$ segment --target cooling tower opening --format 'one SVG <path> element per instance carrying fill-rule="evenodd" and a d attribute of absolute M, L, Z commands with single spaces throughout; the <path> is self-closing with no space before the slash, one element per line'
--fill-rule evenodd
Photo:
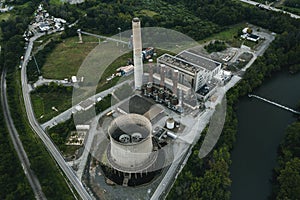
<path fill-rule="evenodd" d="M 145 117 L 141 115 L 135 114 L 127 114 L 129 115 L 124 115 L 117 118 L 112 122 L 108 130 L 110 136 L 114 141 L 122 144 L 135 145 L 135 144 L 147 139 L 147 137 L 150 137 L 151 135 L 152 130 L 152 126 L 149 120 Z"/>

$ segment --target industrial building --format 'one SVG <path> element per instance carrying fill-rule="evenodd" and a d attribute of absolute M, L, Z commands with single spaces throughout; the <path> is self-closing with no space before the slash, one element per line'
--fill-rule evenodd
<path fill-rule="evenodd" d="M 259 39 L 260 41 L 260 37 L 257 35 L 253 34 L 253 33 L 252 29 L 251 29 L 247 27 L 242 30 L 243 35 L 242 33 L 241 38 L 249 40 L 249 41 L 258 42 Z"/>
<path fill-rule="evenodd" d="M 120 74 L 120 76 L 127 76 L 133 73 L 134 67 L 133 65 L 127 65 L 129 66 L 124 66 L 119 68 L 116 70 L 118 74 L 119 72 Z"/>
<path fill-rule="evenodd" d="M 125 99 L 116 107 L 114 115 L 111 118 L 104 131 L 109 139 L 108 143 L 101 158 L 103 166 L 103 170 L 108 179 L 120 185 L 127 186 L 134 186 L 146 183 L 152 180 L 167 161 L 172 161 L 172 154 L 165 153 L 165 150 L 160 149 L 170 142 L 177 139 L 179 134 L 189 128 L 184 124 L 179 121 L 174 120 L 173 116 L 179 116 L 183 113 L 192 113 L 197 114 L 199 110 L 197 96 L 192 92 L 199 90 L 207 84 L 221 71 L 221 64 L 203 56 L 187 51 L 183 51 L 175 56 L 164 54 L 157 59 L 157 66 L 149 62 L 146 74 L 143 70 L 143 60 L 140 21 L 137 17 L 132 20 L 133 35 L 133 54 L 134 66 L 121 67 L 117 71 L 122 74 L 130 73 L 134 70 L 134 84 L 135 94 Z M 167 108 L 171 110 L 166 112 Z"/>
<path fill-rule="evenodd" d="M 220 72 L 221 68 L 221 63 L 212 60 L 203 56 L 188 51 L 184 51 L 175 56 L 170 55 L 166 53 L 157 59 L 157 65 L 162 69 L 166 67 L 178 71 L 178 83 L 189 86 L 195 91 L 198 91 L 216 75 Z"/>

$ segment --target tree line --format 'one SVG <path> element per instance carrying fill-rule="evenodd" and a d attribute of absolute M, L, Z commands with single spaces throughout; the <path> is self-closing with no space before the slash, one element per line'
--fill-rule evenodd
<path fill-rule="evenodd" d="M 278 166 L 273 170 L 272 185 L 272 193 L 269 199 L 295 199 L 299 198 L 300 194 L 300 184 L 299 186 L 300 178 L 300 120 L 290 125 L 287 129 L 283 140 L 278 149 L 278 153 L 277 160 Z"/>
<path fill-rule="evenodd" d="M 0 158 L 1 162 L 0 167 L 0 199 L 33 199 L 34 195 L 30 185 L 25 175 L 18 157 L 13 145 L 7 129 L 5 123 L 2 107 L 1 105 L 0 110 L 0 122 L 2 125 L 0 128 Z M 0 67 L 1 73 L 5 66 L 12 66 L 17 64 L 14 52 L 19 53 L 22 49 L 22 42 L 18 36 L 13 37 L 12 40 L 6 43 L 3 41 L 9 40 L 11 35 L 18 31 L 15 26 L 15 22 L 21 23 L 19 18 L 13 20 L 14 24 L 9 24 L 4 21 L 0 22 L 0 27 L 2 30 L 2 40 L 0 43 L 2 50 L 0 56 Z M 15 44 L 13 40 L 16 38 L 17 40 Z M 8 49 L 8 51 L 5 50 Z"/>
<path fill-rule="evenodd" d="M 0 22 L 0 27 L 2 31 L 2 38 L 1 42 L 3 58 L 2 67 L 7 69 L 7 90 L 9 101 L 10 109 L 14 123 L 29 159 L 31 164 L 31 168 L 37 176 L 41 184 L 44 193 L 48 199 L 73 199 L 74 197 L 55 163 L 36 134 L 32 130 L 29 125 L 24 110 L 24 103 L 22 97 L 20 78 L 20 71 L 17 70 L 20 63 L 20 58 L 24 53 L 24 46 L 25 42 L 22 36 L 33 16 L 33 12 L 41 2 L 36 0 L 28 1 L 20 1 L 15 2 L 21 6 L 15 6 L 14 10 L 11 11 L 11 15 L 8 20 Z M 3 140 L 1 140 L 1 148 L 7 148 L 7 150 L 0 151 L 0 154 L 3 159 L 0 165 L 1 175 L 0 184 L 1 186 L 0 199 L 32 199 L 34 198 L 30 187 L 24 179 L 22 181 L 22 176 L 23 172 L 20 166 L 15 164 L 19 162 L 12 152 L 8 153 L 10 143 L 6 143 L 8 138 L 4 137 L 5 131 L 1 132 L 1 137 L 6 139 L 5 145 Z M 7 152 L 7 155 L 2 155 Z M 7 158 L 11 155 L 10 159 Z M 12 150 L 12 145 L 10 149 Z"/>

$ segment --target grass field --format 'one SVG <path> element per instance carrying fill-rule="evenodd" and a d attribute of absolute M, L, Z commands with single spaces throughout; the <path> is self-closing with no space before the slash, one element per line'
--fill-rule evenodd
<path fill-rule="evenodd" d="M 135 13 L 136 16 L 145 16 L 145 15 L 149 17 L 152 17 L 158 14 L 159 13 L 150 10 L 142 9 L 144 10 L 140 10 L 140 11 Z"/>
<path fill-rule="evenodd" d="M 225 30 L 219 33 L 211 35 L 211 36 L 202 40 L 198 41 L 200 44 L 208 42 L 212 40 L 219 40 L 224 41 L 232 46 L 237 47 L 235 46 L 240 46 L 241 42 L 239 36 L 237 38 L 237 35 L 238 31 L 243 29 L 243 28 L 247 27 L 247 24 L 245 23 L 240 23 L 229 27 Z"/>
<path fill-rule="evenodd" d="M 68 93 L 64 90 L 58 89 L 53 90 L 49 87 L 49 92 L 41 92 L 37 93 L 37 92 L 31 94 L 31 98 L 33 107 L 35 114 L 36 117 L 40 123 L 43 123 L 49 120 L 55 116 L 71 107 L 72 102 L 71 101 L 72 95 L 72 91 L 71 89 Z M 58 111 L 58 112 L 52 109 L 52 107 L 55 107 Z"/>
<path fill-rule="evenodd" d="M 83 61 L 93 48 L 97 47 L 97 39 L 90 37 L 83 37 L 84 43 L 78 43 L 78 37 L 73 37 L 65 40 L 61 43 L 57 45 L 53 52 L 48 56 L 42 70 L 43 77 L 48 78 L 61 79 L 68 78 L 72 76 L 77 74 L 78 69 Z"/>

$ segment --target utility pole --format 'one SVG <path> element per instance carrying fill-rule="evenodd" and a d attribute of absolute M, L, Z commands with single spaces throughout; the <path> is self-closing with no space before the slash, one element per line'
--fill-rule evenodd
<path fill-rule="evenodd" d="M 119 33 L 119 39 L 121 42 L 121 29 L 122 28 L 118 27 Z M 119 43 L 120 42 L 117 42 L 117 47 Z"/>
<path fill-rule="evenodd" d="M 32 55 L 33 58 L 37 68 L 38 74 L 38 75 L 42 74 L 40 72 L 40 70 L 38 66 L 37 62 L 34 55 Z"/>

